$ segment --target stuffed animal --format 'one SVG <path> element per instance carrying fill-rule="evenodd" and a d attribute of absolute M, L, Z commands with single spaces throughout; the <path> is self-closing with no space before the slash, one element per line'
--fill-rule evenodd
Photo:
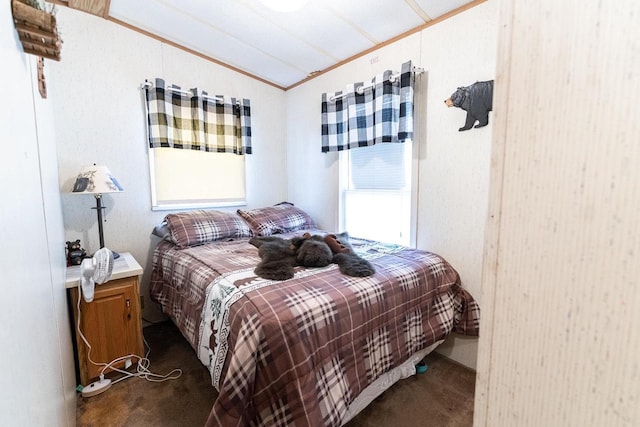
<path fill-rule="evenodd" d="M 317 235 L 310 235 L 309 233 L 305 233 L 302 238 L 292 238 L 292 246 L 295 247 L 297 265 L 308 267 L 324 267 L 332 263 L 333 255 L 331 248 L 327 245 L 322 237 Z"/>
<path fill-rule="evenodd" d="M 290 239 L 284 239 L 272 236 L 251 238 L 249 243 L 257 247 L 261 260 L 254 270 L 255 275 L 272 280 L 285 280 L 294 277 L 294 267 L 298 266 L 309 267 L 324 267 L 332 263 L 338 264 L 340 272 L 346 275 L 358 277 L 370 276 L 375 273 L 374 267 L 367 261 L 355 254 L 353 250 L 348 243 L 348 232 L 337 235 L 318 236 L 306 233 L 302 236 Z"/>
<path fill-rule="evenodd" d="M 444 101 L 447 107 L 457 107 L 467 111 L 465 125 L 458 130 L 463 131 L 470 129 L 477 120 L 476 128 L 482 127 L 488 125 L 488 114 L 492 109 L 493 85 L 493 80 L 488 81 L 480 81 L 465 87 L 458 87 L 456 91 L 449 98 Z"/>
<path fill-rule="evenodd" d="M 67 262 L 67 266 L 80 265 L 82 261 L 86 256 L 86 251 L 81 247 L 80 240 L 78 239 L 72 242 L 67 240 L 66 244 Z"/>
<path fill-rule="evenodd" d="M 329 234 L 324 237 L 324 242 L 329 246 L 331 250 L 334 254 L 341 253 L 350 253 L 350 249 L 343 244 L 340 240 L 338 240 L 337 236 L 333 234 Z M 342 234 L 345 235 L 346 232 Z M 345 236 L 348 237 L 348 234 Z"/>
<path fill-rule="evenodd" d="M 272 280 L 284 280 L 292 278 L 294 274 L 294 267 L 296 264 L 296 252 L 290 240 L 270 236 L 268 237 L 254 237 L 250 239 L 249 243 L 257 247 L 261 260 L 254 270 L 255 274 L 261 277 Z"/>
<path fill-rule="evenodd" d="M 254 270 L 255 275 L 272 280 L 285 280 L 294 277 L 294 267 L 298 266 L 309 267 L 323 267 L 329 265 L 333 258 L 333 253 L 320 236 L 312 236 L 307 232 L 303 236 L 290 239 L 284 239 L 272 236 L 262 237 L 254 237 L 248 242 L 257 247 L 261 260 Z"/>
<path fill-rule="evenodd" d="M 366 277 L 375 274 L 375 269 L 371 263 L 357 255 L 351 246 L 348 242 L 349 236 L 347 232 L 336 235 L 329 235 L 325 236 L 325 240 L 331 248 L 334 253 L 332 262 L 338 264 L 340 272 L 346 275 L 356 277 Z"/>

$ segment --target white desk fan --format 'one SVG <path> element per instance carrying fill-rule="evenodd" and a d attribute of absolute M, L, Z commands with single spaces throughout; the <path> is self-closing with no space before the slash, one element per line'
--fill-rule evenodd
<path fill-rule="evenodd" d="M 91 303 L 94 298 L 95 283 L 101 284 L 109 280 L 113 271 L 114 261 L 114 256 L 111 250 L 105 248 L 101 248 L 90 258 L 83 259 L 80 265 L 80 282 L 81 292 L 86 303 Z M 104 377 L 102 372 L 99 380 L 92 383 L 82 389 L 82 397 L 90 397 L 99 394 L 107 390 L 111 385 L 111 380 Z M 91 362 L 90 354 L 91 346 L 82 333 L 80 326 L 80 302 L 78 299 L 78 319 L 77 330 L 80 335 L 89 349 L 88 357 Z"/>
<path fill-rule="evenodd" d="M 95 283 L 101 284 L 109 280 L 112 273 L 114 262 L 114 256 L 111 250 L 106 248 L 102 248 L 95 252 L 92 258 L 84 258 L 80 267 L 81 285 L 83 297 L 86 302 L 89 303 L 93 301 L 94 295 Z"/>

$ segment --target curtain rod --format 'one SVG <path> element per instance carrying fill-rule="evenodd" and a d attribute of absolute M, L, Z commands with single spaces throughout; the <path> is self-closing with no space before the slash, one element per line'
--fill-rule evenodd
<path fill-rule="evenodd" d="M 169 91 L 191 96 L 195 95 L 189 90 L 187 91 L 173 87 L 169 86 L 168 85 L 165 89 Z M 202 98 L 206 99 L 220 102 L 224 102 L 223 98 L 216 97 L 212 97 L 207 95 L 201 95 Z M 147 81 L 147 82 L 141 84 L 140 89 L 150 88 L 154 87 L 153 83 Z"/>
<path fill-rule="evenodd" d="M 374 86 L 373 82 L 360 86 L 355 90 L 359 95 L 363 94 L 365 90 Z M 344 93 L 337 95 L 335 95 L 329 98 L 329 101 L 334 101 L 342 98 L 348 95 L 350 93 Z M 425 71 L 423 68 L 414 66 L 411 70 L 414 74 L 421 74 Z M 389 76 L 388 81 L 392 83 L 402 74 L 399 72 Z"/>

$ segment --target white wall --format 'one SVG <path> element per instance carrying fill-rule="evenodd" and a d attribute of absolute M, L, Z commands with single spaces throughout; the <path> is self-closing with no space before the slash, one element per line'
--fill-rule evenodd
<path fill-rule="evenodd" d="M 635 0 L 595 2 L 545 0 L 536 2 L 504 0 L 500 18 L 500 45 L 494 103 L 495 113 L 490 207 L 483 286 L 484 322 L 492 325 L 480 339 L 474 425 L 479 427 L 534 426 L 636 427 L 640 425 L 640 272 L 640 105 L 636 96 L 640 93 L 640 4 Z"/>
<path fill-rule="evenodd" d="M 61 62 L 49 65 L 50 75 L 49 91 L 56 97 L 55 120 L 61 190 L 69 192 L 80 166 L 94 163 L 107 165 L 126 190 L 122 193 L 104 196 L 104 203 L 107 207 L 104 226 L 105 246 L 120 252 L 131 252 L 145 270 L 141 290 L 146 302 L 143 317 L 151 322 L 160 318 L 155 304 L 151 304 L 148 295 L 148 283 L 151 266 L 151 254 L 157 240 L 150 236 L 151 230 L 168 212 L 151 212 L 150 192 L 143 98 L 139 87 L 144 80 L 159 77 L 184 88 L 197 87 L 210 93 L 249 98 L 252 106 L 252 146 L 255 154 L 247 156 L 247 197 L 249 208 L 273 204 L 287 199 L 284 120 L 285 115 L 283 91 L 147 37 L 101 18 L 61 7 L 57 13 L 58 26 L 64 40 Z M 95 202 L 92 197 L 63 194 L 62 200 L 67 240 L 81 239 L 81 244 L 90 254 L 99 247 Z"/>
<path fill-rule="evenodd" d="M 2 130 L 2 154 L 0 162 L 4 184 L 0 190 L 0 233 L 6 242 L 0 250 L 3 289 L 0 316 L 0 363 L 3 367 L 0 385 L 0 425 L 13 426 L 52 426 L 75 425 L 75 376 L 64 280 L 65 274 L 64 234 L 59 194 L 55 142 L 52 124 L 51 100 L 42 100 L 37 90 L 35 57 L 24 54 L 13 25 L 9 2 L 1 2 L 0 7 L 0 55 L 3 59 L 2 72 L 3 81 L 0 123 Z"/>
<path fill-rule="evenodd" d="M 426 83 L 426 111 L 416 118 L 416 126 L 421 126 L 422 136 L 420 143 L 417 247 L 443 255 L 458 271 L 466 288 L 480 301 L 482 255 L 488 196 L 492 113 L 489 126 L 464 132 L 457 131 L 464 123 L 466 114 L 462 109 L 446 108 L 443 101 L 459 86 L 468 85 L 479 80 L 494 79 L 497 41 L 497 2 L 487 2 L 342 66 L 307 83 L 287 91 L 287 154 L 289 199 L 309 212 L 327 230 L 338 230 L 338 155 L 334 153 L 321 154 L 320 119 L 321 93 L 341 89 L 348 83 L 367 80 L 385 69 L 397 70 L 408 59 L 428 72 L 421 77 Z M 440 347 L 440 352 L 468 366 L 475 367 L 477 339 L 455 337 Z"/>

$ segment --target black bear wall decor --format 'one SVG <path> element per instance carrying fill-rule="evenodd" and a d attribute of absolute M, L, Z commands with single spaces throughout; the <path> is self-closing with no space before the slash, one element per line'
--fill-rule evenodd
<path fill-rule="evenodd" d="M 444 101 L 448 107 L 459 107 L 467 112 L 465 124 L 459 131 L 464 131 L 472 128 L 476 121 L 478 121 L 476 128 L 482 127 L 488 125 L 488 114 L 492 109 L 493 87 L 494 80 L 480 81 L 465 87 L 458 87 L 456 91 L 449 98 Z"/>

